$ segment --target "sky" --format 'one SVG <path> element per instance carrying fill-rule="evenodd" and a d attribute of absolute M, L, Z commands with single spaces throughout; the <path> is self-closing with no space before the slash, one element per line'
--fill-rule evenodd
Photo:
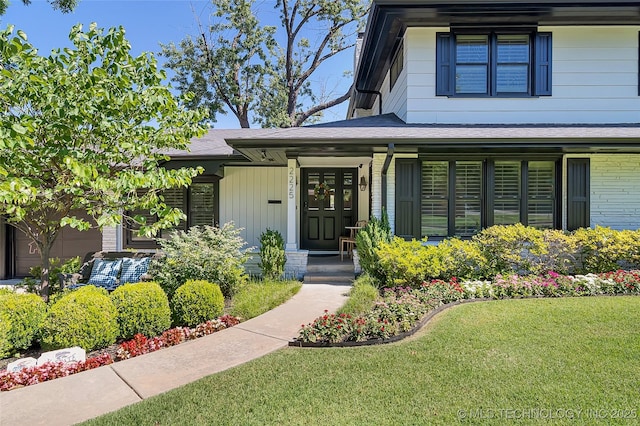
<path fill-rule="evenodd" d="M 99 27 L 107 28 L 117 26 L 124 27 L 134 55 L 144 52 L 154 52 L 161 65 L 166 59 L 156 54 L 161 50 L 160 43 L 166 44 L 172 42 L 177 43 L 188 35 L 199 34 L 197 20 L 206 25 L 209 20 L 210 9 L 207 1 L 195 0 L 80 0 L 78 7 L 71 13 L 65 14 L 55 10 L 44 0 L 33 0 L 27 7 L 19 0 L 12 0 L 5 15 L 0 16 L 0 28 L 5 28 L 10 24 L 15 26 L 15 30 L 21 29 L 27 34 L 29 42 L 37 48 L 42 55 L 48 55 L 52 49 L 71 46 L 68 36 L 70 28 L 74 25 L 80 23 L 87 29 L 91 22 L 97 22 Z M 353 49 L 335 56 L 331 63 L 325 63 L 313 82 L 316 91 L 329 90 L 341 94 L 350 86 L 352 76 L 344 76 L 344 71 L 351 71 L 353 67 Z M 276 24 L 279 14 L 274 10 L 275 0 L 256 0 L 259 20 L 268 24 Z M 346 102 L 325 112 L 323 121 L 345 120 L 347 106 Z M 214 128 L 239 128 L 237 120 L 231 113 L 224 115 L 218 115 Z"/>

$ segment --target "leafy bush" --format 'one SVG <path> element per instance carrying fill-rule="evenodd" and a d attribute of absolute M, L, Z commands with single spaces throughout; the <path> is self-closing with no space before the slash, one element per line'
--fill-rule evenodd
<path fill-rule="evenodd" d="M 59 278 L 59 273 L 74 273 L 79 271 L 81 266 L 81 257 L 73 257 L 63 262 L 58 258 L 52 258 L 50 261 L 49 290 L 49 296 L 61 293 L 64 289 L 63 287 L 64 283 L 60 283 Z M 21 284 L 26 287 L 27 292 L 32 293 L 39 293 L 40 289 L 40 280 L 42 273 L 42 266 L 35 266 L 30 268 L 28 277 L 24 278 Z"/>
<path fill-rule="evenodd" d="M 153 261 L 150 267 L 150 273 L 167 294 L 170 300 L 178 287 L 190 280 L 204 280 L 218 283 L 225 297 L 230 298 L 236 292 L 238 285 L 246 279 L 243 265 L 247 259 L 247 254 L 241 250 L 247 243 L 240 237 L 240 229 L 236 229 L 230 222 L 220 228 L 209 226 L 199 226 L 191 227 L 187 232 L 179 231 L 172 234 L 171 238 L 158 240 L 164 256 Z"/>
<path fill-rule="evenodd" d="M 339 314 L 344 313 L 354 315 L 361 315 L 371 310 L 380 295 L 375 281 L 368 274 L 363 274 L 355 281 L 351 290 L 350 291 L 348 300 L 345 303 L 337 312 Z"/>
<path fill-rule="evenodd" d="M 0 336 L 0 359 L 12 355 L 12 351 L 30 348 L 46 315 L 46 305 L 40 296 L 33 294 L 21 294 L 12 293 L 8 294 L 0 295 Z"/>
<path fill-rule="evenodd" d="M 543 231 L 532 227 L 526 227 L 521 224 L 504 226 L 493 226 L 485 229 L 472 238 L 476 242 L 487 262 L 482 275 L 488 277 L 501 273 L 511 272 L 521 274 L 536 274 L 542 272 L 540 263 L 535 261 L 536 257 L 548 254 L 548 249 L 544 242 Z"/>
<path fill-rule="evenodd" d="M 376 279 L 381 279 L 378 269 L 378 261 L 375 249 L 383 242 L 389 242 L 392 238 L 388 217 L 385 210 L 383 210 L 381 220 L 373 216 L 366 226 L 357 233 L 356 238 L 356 243 L 360 265 L 363 271 L 367 273 L 372 277 Z"/>
<path fill-rule="evenodd" d="M 390 242 L 381 241 L 374 251 L 378 261 L 378 272 L 385 286 L 391 287 L 408 285 L 413 288 L 417 288 L 424 280 L 437 277 L 441 274 L 440 260 L 437 255 L 438 249 L 436 246 L 423 246 L 421 242 L 416 240 L 408 241 L 398 237 L 394 237 Z"/>
<path fill-rule="evenodd" d="M 245 320 L 253 318 L 274 308 L 289 299 L 298 292 L 301 287 L 301 282 L 292 280 L 288 281 L 262 280 L 264 281 L 253 281 L 242 285 L 236 295 L 232 298 L 231 309 L 232 314 Z"/>
<path fill-rule="evenodd" d="M 110 295 L 112 301 L 118 312 L 119 337 L 130 338 L 139 333 L 148 336 L 157 335 L 171 326 L 171 312 L 166 294 L 156 282 L 142 282 L 140 283 L 129 283 L 118 287 Z"/>
<path fill-rule="evenodd" d="M 276 230 L 268 229 L 260 235 L 260 266 L 263 278 L 268 279 L 277 279 L 281 277 L 284 271 L 284 267 L 286 262 L 285 249 L 285 244 L 282 235 Z"/>
<path fill-rule="evenodd" d="M 487 261 L 477 242 L 470 240 L 462 240 L 458 238 L 450 238 L 439 243 L 437 247 L 437 253 L 440 263 L 441 272 L 439 278 L 446 279 L 450 279 L 454 277 L 461 278 L 480 278 L 487 268 Z"/>
<path fill-rule="evenodd" d="M 224 298 L 219 286 L 203 280 L 189 280 L 177 289 L 171 301 L 171 306 L 174 323 L 180 325 L 194 326 L 200 323 L 216 318 L 222 314 L 224 307 Z"/>
<path fill-rule="evenodd" d="M 114 305 L 104 289 L 93 286 L 85 286 L 61 296 L 50 308 L 42 328 L 42 344 L 45 349 L 57 349 L 75 346 L 79 346 L 88 351 L 108 346 L 115 342 L 118 334 L 117 311 Z"/>
<path fill-rule="evenodd" d="M 598 273 L 616 270 L 622 266 L 626 266 L 625 263 L 635 266 L 640 266 L 640 230 L 636 231 L 625 230 L 623 231 L 617 231 L 607 227 L 596 226 L 595 229 L 589 228 L 582 228 L 575 231 L 573 235 L 578 248 L 578 260 L 577 271 L 584 273 Z"/>

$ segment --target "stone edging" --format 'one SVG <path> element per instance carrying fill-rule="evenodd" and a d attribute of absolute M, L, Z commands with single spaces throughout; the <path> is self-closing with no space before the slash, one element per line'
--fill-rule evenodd
<path fill-rule="evenodd" d="M 391 343 L 402 340 L 414 334 L 427 324 L 434 316 L 445 310 L 458 305 L 476 302 L 491 301 L 496 299 L 488 298 L 477 298 L 475 299 L 468 299 L 442 304 L 428 313 L 419 321 L 410 330 L 388 338 L 371 339 L 359 342 L 353 341 L 346 341 L 333 343 L 323 342 L 303 342 L 295 338 L 288 342 L 288 346 L 295 347 L 325 348 L 330 347 L 349 347 L 366 346 Z"/>

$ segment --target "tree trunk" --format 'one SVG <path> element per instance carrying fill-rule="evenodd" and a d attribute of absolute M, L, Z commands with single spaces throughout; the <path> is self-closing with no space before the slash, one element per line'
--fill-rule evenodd
<path fill-rule="evenodd" d="M 42 270 L 41 271 L 41 281 L 40 294 L 44 301 L 48 302 L 49 298 L 50 284 L 50 254 L 51 244 L 43 243 L 40 248 Z"/>

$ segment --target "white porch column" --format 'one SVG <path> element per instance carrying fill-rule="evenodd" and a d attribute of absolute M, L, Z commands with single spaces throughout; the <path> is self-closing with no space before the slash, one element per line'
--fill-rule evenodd
<path fill-rule="evenodd" d="M 298 219 L 297 208 L 297 196 L 298 192 L 296 182 L 296 177 L 297 159 L 288 159 L 287 170 L 287 226 L 286 249 L 288 251 L 293 251 L 298 250 L 297 239 Z"/>

